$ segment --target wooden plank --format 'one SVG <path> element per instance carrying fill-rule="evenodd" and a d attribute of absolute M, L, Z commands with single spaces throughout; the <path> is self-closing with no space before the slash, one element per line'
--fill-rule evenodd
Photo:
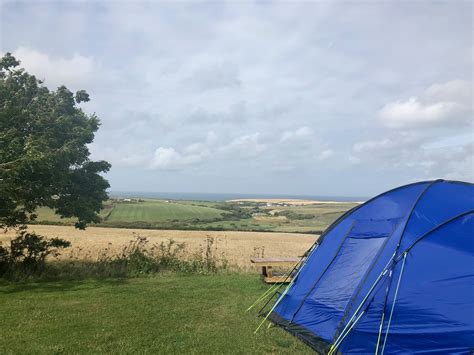
<path fill-rule="evenodd" d="M 287 283 L 291 282 L 292 278 L 291 277 L 281 276 L 273 276 L 271 277 L 265 277 L 264 280 L 267 283 Z"/>
<path fill-rule="evenodd" d="M 258 266 L 262 266 L 262 277 L 266 283 L 289 283 L 293 278 L 281 275 L 274 275 L 272 268 L 275 267 L 288 267 L 295 266 L 303 259 L 299 258 L 250 258 L 251 262 Z"/>
<path fill-rule="evenodd" d="M 276 267 L 293 266 L 300 262 L 301 258 L 251 258 L 251 262 L 257 265 L 264 266 L 273 267 L 271 266 Z"/>
<path fill-rule="evenodd" d="M 296 257 L 292 258 L 252 258 L 250 259 L 252 263 L 256 263 L 275 262 L 297 262 L 301 260 L 301 258 L 299 257 Z"/>
<path fill-rule="evenodd" d="M 287 267 L 294 266 L 298 263 L 296 262 L 284 262 L 272 263 L 269 262 L 265 263 L 254 263 L 258 266 L 276 267 Z"/>

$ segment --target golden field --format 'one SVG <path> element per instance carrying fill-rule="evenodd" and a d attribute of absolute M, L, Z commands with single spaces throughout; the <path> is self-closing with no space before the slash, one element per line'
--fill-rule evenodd
<path fill-rule="evenodd" d="M 245 198 L 243 199 L 237 199 L 226 201 L 229 202 L 248 202 L 261 203 L 280 204 L 284 204 L 292 206 L 320 205 L 327 204 L 331 205 L 332 204 L 339 204 L 337 205 L 346 204 L 358 204 L 361 202 L 346 202 L 336 201 L 314 200 L 296 199 L 274 198 Z"/>
<path fill-rule="evenodd" d="M 193 231 L 134 229 L 90 227 L 84 231 L 78 230 L 71 226 L 32 225 L 28 229 L 46 237 L 60 237 L 71 242 L 72 246 L 64 251 L 61 257 L 66 258 L 73 256 L 82 259 L 97 259 L 99 255 L 105 253 L 109 255 L 117 254 L 137 235 L 147 238 L 151 244 L 157 244 L 172 239 L 180 243 L 184 242 L 188 251 L 196 251 L 205 246 L 207 237 L 214 237 L 217 254 L 223 253 L 230 263 L 245 268 L 252 266 L 249 259 L 254 256 L 276 257 L 295 257 L 300 256 L 318 239 L 317 235 L 290 233 L 266 232 L 218 231 Z M 7 241 L 15 235 L 12 231 L 0 235 L 0 241 Z"/>

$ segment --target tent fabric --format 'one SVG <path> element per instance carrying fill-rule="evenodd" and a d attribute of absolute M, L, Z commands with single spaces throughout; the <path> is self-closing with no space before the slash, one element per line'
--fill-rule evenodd
<path fill-rule="evenodd" d="M 406 185 L 384 193 L 349 211 L 329 227 L 319 240 L 319 246 L 309 255 L 288 291 L 283 293 L 269 319 L 303 340 L 317 351 L 323 353 L 337 349 L 339 353 L 356 354 L 383 353 L 390 354 L 436 353 L 443 354 L 449 353 L 470 354 L 474 348 L 474 185 L 462 182 L 437 180 Z"/>

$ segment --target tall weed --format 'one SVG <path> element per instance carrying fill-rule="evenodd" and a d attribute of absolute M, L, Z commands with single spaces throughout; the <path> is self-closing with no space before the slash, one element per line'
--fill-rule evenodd
<path fill-rule="evenodd" d="M 96 278 L 125 277 L 135 277 L 163 273 L 204 274 L 211 274 L 229 270 L 230 265 L 224 252 L 218 252 L 216 239 L 208 236 L 204 243 L 197 251 L 191 252 L 187 250 L 185 243 L 179 243 L 172 239 L 156 244 L 151 244 L 147 238 L 136 234 L 133 239 L 118 253 L 114 253 L 107 247 L 99 252 L 98 256 L 94 260 L 90 254 L 83 255 L 81 248 L 72 249 L 67 259 L 59 258 L 59 253 L 55 253 L 52 258 L 48 259 L 40 270 L 33 272 L 17 272 L 13 273 L 5 272 L 2 277 L 12 280 L 33 279 L 73 279 Z"/>

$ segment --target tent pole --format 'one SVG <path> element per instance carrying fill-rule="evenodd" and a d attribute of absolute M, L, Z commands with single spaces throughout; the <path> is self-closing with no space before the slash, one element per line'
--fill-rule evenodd
<path fill-rule="evenodd" d="M 357 323 L 365 312 L 365 311 L 366 310 L 362 311 L 352 324 L 350 328 L 348 330 L 337 342 L 332 345 L 328 353 L 328 355 L 332 355 L 334 353 L 345 338 L 350 332 L 352 329 Z"/>
<path fill-rule="evenodd" d="M 272 291 L 274 291 L 280 288 L 283 284 L 287 282 L 288 279 L 291 274 L 297 267 L 300 262 L 301 264 L 301 262 L 303 258 L 307 253 L 311 253 L 315 245 L 317 245 L 317 242 L 311 246 L 304 254 L 303 256 L 293 268 L 287 270 L 289 270 L 283 275 L 285 278 L 283 282 L 277 283 L 273 285 L 260 296 L 246 311 L 247 312 L 249 311 L 264 299 L 267 298 L 268 294 Z"/>
<path fill-rule="evenodd" d="M 298 276 L 301 271 L 306 264 L 303 264 L 298 270 L 296 274 L 284 291 L 275 303 L 262 321 L 257 328 L 254 333 L 256 334 L 260 328 L 268 318 L 287 293 L 294 283 Z M 315 243 L 316 247 L 312 249 L 306 260 L 308 260 L 311 254 L 316 250 L 319 245 L 319 244 Z M 300 262 L 304 259 L 302 258 Z"/>
<path fill-rule="evenodd" d="M 249 308 L 247 308 L 246 312 L 250 311 L 253 308 L 258 304 L 268 297 L 269 294 L 276 289 L 280 288 L 281 286 L 285 281 L 279 283 L 277 283 L 273 285 L 262 294 Z M 287 271 L 284 275 L 284 277 L 288 277 L 286 276 L 292 273 L 291 272 L 295 269 L 294 268 L 291 270 Z"/>
<path fill-rule="evenodd" d="M 340 345 L 342 339 L 349 333 L 352 328 L 354 324 L 354 318 L 357 321 L 360 315 L 356 317 L 357 313 L 361 310 L 366 301 L 381 279 L 381 278 L 387 274 L 389 265 L 393 260 L 395 254 L 393 254 L 382 271 L 372 285 L 368 291 L 366 295 L 359 305 L 350 319 L 336 340 L 333 344 L 331 348 L 335 347 L 334 350 Z M 364 310 L 362 313 L 366 312 Z"/>
<path fill-rule="evenodd" d="M 403 261 L 399 277 L 397 283 L 391 310 L 387 326 L 387 330 L 385 335 L 383 344 L 381 352 L 381 355 L 383 355 L 385 348 L 386 343 L 389 333 L 390 326 L 394 310 L 397 297 L 401 281 L 402 276 L 404 269 L 405 264 L 407 255 L 407 252 L 405 252 L 403 257 Z"/>
<path fill-rule="evenodd" d="M 294 279 L 293 279 L 285 290 L 280 297 L 275 303 L 262 321 L 256 329 L 254 333 L 256 334 L 260 328 L 268 318 L 269 316 L 274 310 L 280 302 L 284 297 L 290 288 L 293 284 Z"/>
<path fill-rule="evenodd" d="M 306 260 L 310 259 L 309 258 L 312 254 L 319 246 L 317 242 L 306 252 L 305 253 L 298 263 L 295 265 L 291 271 L 280 285 L 280 287 L 285 283 L 286 283 L 293 272 L 294 271 L 298 268 L 298 264 L 300 267 L 297 272 L 296 276 L 291 280 L 295 280 L 299 273 L 300 269 L 306 264 L 302 264 L 303 259 L 305 254 L 307 254 Z M 273 297 L 278 291 L 279 287 L 275 290 L 275 291 L 273 295 L 267 301 L 264 305 L 259 311 L 259 314 L 265 308 Z"/>
<path fill-rule="evenodd" d="M 380 345 L 381 335 L 382 335 L 383 325 L 385 318 L 385 313 L 388 299 L 388 295 L 389 295 L 392 283 L 393 270 L 390 270 L 388 284 L 387 282 L 386 293 L 384 299 L 384 305 L 383 303 L 381 322 L 379 329 L 379 333 L 377 341 L 376 349 L 375 354 L 378 354 L 378 350 Z"/>

